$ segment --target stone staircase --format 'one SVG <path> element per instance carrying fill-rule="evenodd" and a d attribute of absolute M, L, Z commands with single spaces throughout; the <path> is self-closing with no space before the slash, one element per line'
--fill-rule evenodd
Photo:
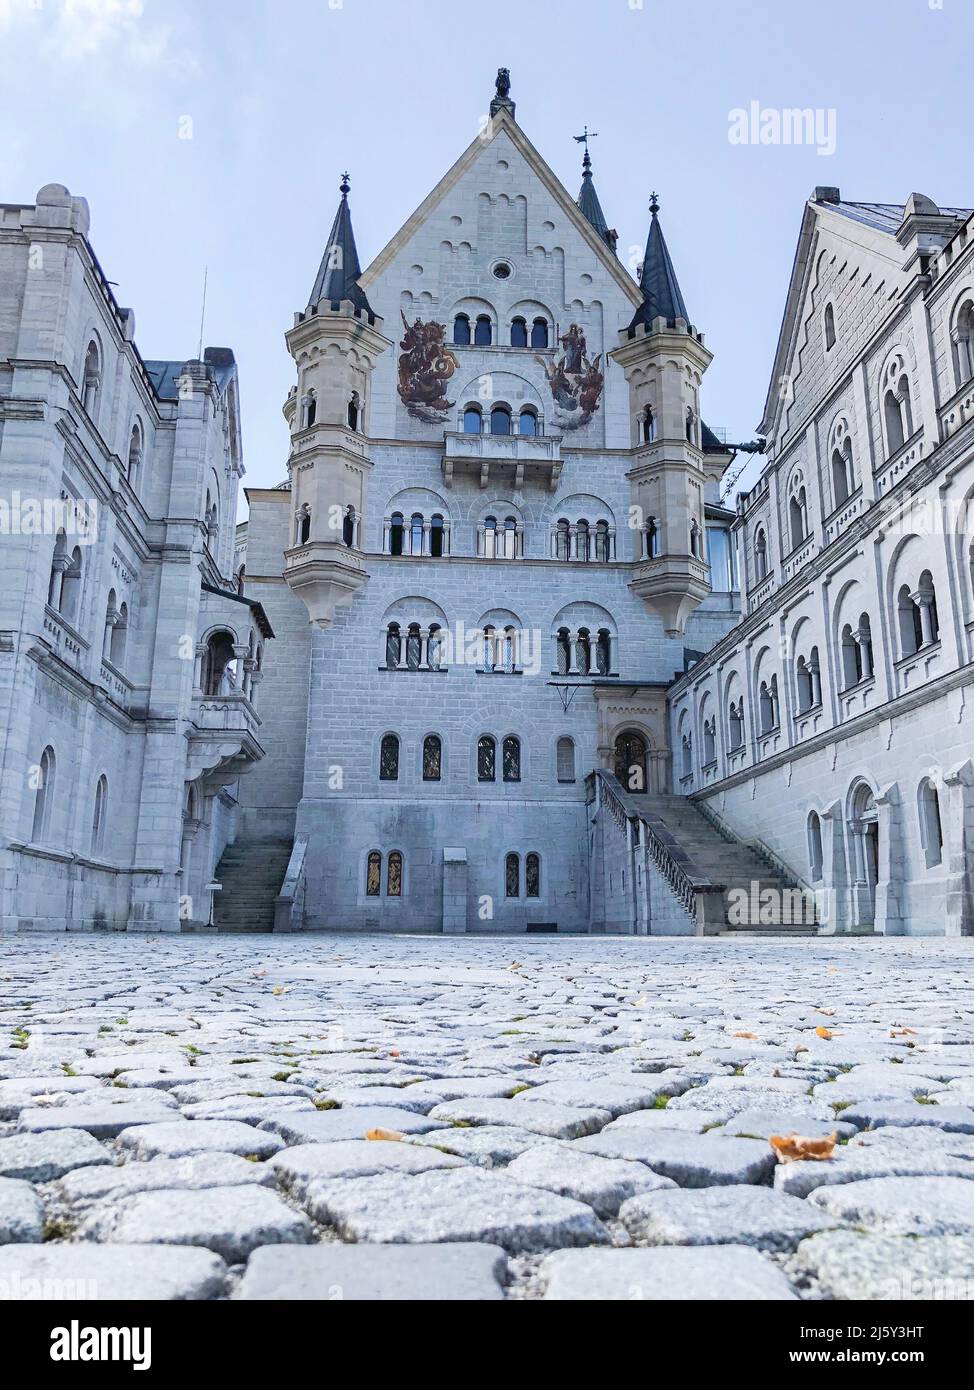
<path fill-rule="evenodd" d="M 271 838 L 241 837 L 226 848 L 215 872 L 215 880 L 223 885 L 221 892 L 215 894 L 214 916 L 216 930 L 226 932 L 271 932 L 274 926 L 275 901 L 287 872 L 292 846 L 291 838 Z"/>
<path fill-rule="evenodd" d="M 706 893 L 715 900 L 708 915 L 708 930 L 722 934 L 764 936 L 815 936 L 819 929 L 813 915 L 813 900 L 756 850 L 723 834 L 693 803 L 680 795 L 628 793 L 627 801 L 676 863 L 694 880 L 710 881 Z"/>

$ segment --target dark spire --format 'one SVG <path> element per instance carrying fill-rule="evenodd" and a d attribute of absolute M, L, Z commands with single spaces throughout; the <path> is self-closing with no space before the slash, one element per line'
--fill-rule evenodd
<path fill-rule="evenodd" d="M 639 284 L 644 298 L 630 325 L 630 330 L 639 324 L 650 325 L 656 317 L 663 317 L 671 327 L 677 317 L 689 322 L 689 317 L 658 219 L 659 203 L 658 196 L 654 191 L 650 196 L 651 224 Z"/>
<path fill-rule="evenodd" d="M 573 137 L 577 142 L 585 144 L 582 183 L 576 202 L 583 215 L 603 241 L 615 252 L 618 235 L 615 231 L 608 228 L 593 181 L 591 160 L 588 148 L 588 140 L 598 133 L 588 131 L 586 126 L 583 135 Z"/>
<path fill-rule="evenodd" d="M 510 74 L 509 69 L 502 67 L 498 69 L 495 84 L 495 94 L 490 104 L 490 117 L 494 116 L 501 110 L 507 110 L 513 119 L 515 115 L 515 103 L 510 96 Z"/>
<path fill-rule="evenodd" d="M 357 309 L 369 315 L 371 321 L 375 317 L 364 292 L 357 283 L 361 271 L 352 228 L 348 197 L 350 187 L 349 176 L 345 172 L 340 185 L 341 199 L 309 300 L 309 310 L 323 299 L 336 306 L 344 300 L 350 300 Z"/>

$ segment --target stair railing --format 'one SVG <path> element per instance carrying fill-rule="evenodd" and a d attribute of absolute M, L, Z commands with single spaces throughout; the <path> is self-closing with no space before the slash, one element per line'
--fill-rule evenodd
<path fill-rule="evenodd" d="M 290 932 L 300 925 L 300 919 L 303 911 L 305 884 L 304 867 L 308 841 L 307 836 L 295 838 L 285 875 L 280 891 L 275 899 L 274 923 L 273 932 Z"/>

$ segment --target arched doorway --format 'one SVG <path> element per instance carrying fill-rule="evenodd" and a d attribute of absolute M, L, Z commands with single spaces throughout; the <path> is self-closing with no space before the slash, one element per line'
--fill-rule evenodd
<path fill-rule="evenodd" d="M 632 793 L 644 793 L 647 789 L 647 746 L 645 738 L 638 732 L 628 730 L 620 733 L 615 740 L 614 761 L 615 775 L 624 789 Z"/>
<path fill-rule="evenodd" d="M 865 784 L 861 784 L 854 792 L 851 800 L 849 826 L 851 841 L 850 863 L 852 884 L 853 922 L 855 926 L 870 926 L 874 924 L 876 911 L 876 891 L 880 875 L 880 836 L 879 815 L 872 790 Z"/>

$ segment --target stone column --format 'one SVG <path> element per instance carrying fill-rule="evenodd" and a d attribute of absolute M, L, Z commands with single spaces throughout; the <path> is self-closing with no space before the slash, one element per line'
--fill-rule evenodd
<path fill-rule="evenodd" d="M 911 599 L 919 607 L 921 623 L 922 641 L 922 646 L 926 647 L 935 641 L 932 618 L 932 601 L 931 595 L 918 591 L 911 595 Z"/>
<path fill-rule="evenodd" d="M 578 535 L 576 525 L 570 523 L 569 530 L 569 540 L 568 555 L 570 560 L 576 560 L 579 558 L 578 551 Z"/>
<path fill-rule="evenodd" d="M 422 530 L 422 555 L 427 558 L 431 553 L 430 537 L 431 531 L 431 523 L 428 519 L 424 519 Z"/>
<path fill-rule="evenodd" d="M 383 518 L 383 532 L 382 549 L 385 554 L 391 553 L 391 517 L 388 516 Z"/>
<path fill-rule="evenodd" d="M 568 637 L 569 651 L 569 665 L 568 674 L 578 674 L 577 654 L 578 632 L 569 631 Z"/>
<path fill-rule="evenodd" d="M 871 635 L 858 628 L 852 635 L 858 646 L 860 654 L 861 680 L 870 679 L 873 675 L 871 639 Z"/>
<path fill-rule="evenodd" d="M 419 665 L 421 669 L 429 669 L 429 664 L 428 656 L 429 654 L 429 631 L 425 628 L 421 628 L 420 633 L 420 652 Z"/>

